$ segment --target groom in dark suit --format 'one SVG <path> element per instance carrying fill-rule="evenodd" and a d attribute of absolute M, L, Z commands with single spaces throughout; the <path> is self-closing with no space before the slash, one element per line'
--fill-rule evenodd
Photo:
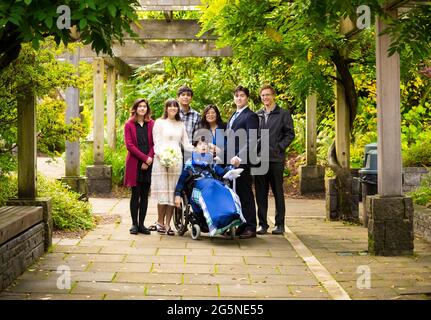
<path fill-rule="evenodd" d="M 233 130 L 227 136 L 234 135 L 234 139 L 228 139 L 228 145 L 227 151 L 229 156 L 229 149 L 234 150 L 235 156 L 230 159 L 231 164 L 244 169 L 236 183 L 236 192 L 240 198 L 243 214 L 246 222 L 238 228 L 237 232 L 240 236 L 240 239 L 244 239 L 256 237 L 256 209 L 254 197 L 252 189 L 252 177 L 250 173 L 250 152 L 254 152 L 257 144 L 257 134 L 259 126 L 259 119 L 256 113 L 248 108 L 249 89 L 239 86 L 234 91 L 234 102 L 237 108 L 236 111 L 230 118 L 227 125 L 227 129 Z M 230 145 L 234 140 L 234 149 Z"/>

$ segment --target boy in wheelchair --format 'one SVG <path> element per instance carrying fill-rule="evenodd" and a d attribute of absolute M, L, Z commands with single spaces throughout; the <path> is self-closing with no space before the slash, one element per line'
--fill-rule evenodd
<path fill-rule="evenodd" d="M 238 197 L 228 184 L 223 182 L 223 176 L 234 169 L 231 165 L 224 168 L 220 165 L 214 163 L 213 154 L 209 149 L 208 144 L 203 137 L 197 144 L 191 158 L 185 164 L 175 189 L 175 205 L 180 209 L 182 200 L 191 206 L 193 212 L 190 217 L 185 216 L 186 223 L 198 224 L 200 229 L 204 232 L 209 232 L 210 236 L 223 233 L 227 230 L 242 224 L 245 220 L 242 214 L 240 201 Z M 185 229 L 188 226 L 180 226 Z"/>

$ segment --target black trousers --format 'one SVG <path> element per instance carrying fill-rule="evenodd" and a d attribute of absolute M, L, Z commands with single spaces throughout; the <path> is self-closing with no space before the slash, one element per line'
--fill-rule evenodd
<path fill-rule="evenodd" d="M 250 173 L 250 168 L 246 167 L 240 167 L 245 169 L 241 174 L 241 175 L 236 181 L 236 192 L 239 197 L 241 204 L 242 210 L 246 223 L 241 226 L 241 229 L 246 230 L 256 231 L 256 209 L 254 197 L 252 189 L 252 177 Z"/>
<path fill-rule="evenodd" d="M 268 172 L 264 175 L 254 176 L 255 180 L 256 198 L 258 209 L 258 213 L 259 225 L 268 229 L 267 217 L 268 205 L 268 195 L 270 185 L 275 198 L 276 213 L 275 218 L 275 224 L 278 226 L 284 226 L 285 212 L 284 192 L 283 185 L 283 176 L 284 164 L 281 162 L 270 162 L 269 165 Z"/>
<path fill-rule="evenodd" d="M 148 196 L 150 187 L 150 183 L 138 182 L 136 187 L 132 187 L 132 193 L 130 203 L 130 209 L 132 220 L 133 225 L 137 225 L 140 228 L 144 226 L 144 222 L 147 211 L 148 203 Z"/>

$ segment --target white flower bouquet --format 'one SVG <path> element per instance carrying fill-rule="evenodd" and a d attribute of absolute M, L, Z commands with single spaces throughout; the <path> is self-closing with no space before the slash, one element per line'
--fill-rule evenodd
<path fill-rule="evenodd" d="M 180 151 L 175 149 L 171 147 L 166 147 L 163 151 L 159 156 L 161 165 L 168 168 L 177 166 L 180 161 L 181 161 L 182 157 Z"/>

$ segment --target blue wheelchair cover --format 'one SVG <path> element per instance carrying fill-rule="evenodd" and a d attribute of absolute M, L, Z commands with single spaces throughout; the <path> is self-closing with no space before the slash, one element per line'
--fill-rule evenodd
<path fill-rule="evenodd" d="M 233 191 L 233 190 L 226 186 L 220 181 L 213 178 L 204 177 L 199 179 L 196 179 L 191 198 L 191 201 L 199 205 L 202 210 L 208 226 L 210 236 L 214 236 L 220 234 L 229 229 L 240 225 L 246 221 L 242 214 L 241 205 L 239 198 Z"/>

